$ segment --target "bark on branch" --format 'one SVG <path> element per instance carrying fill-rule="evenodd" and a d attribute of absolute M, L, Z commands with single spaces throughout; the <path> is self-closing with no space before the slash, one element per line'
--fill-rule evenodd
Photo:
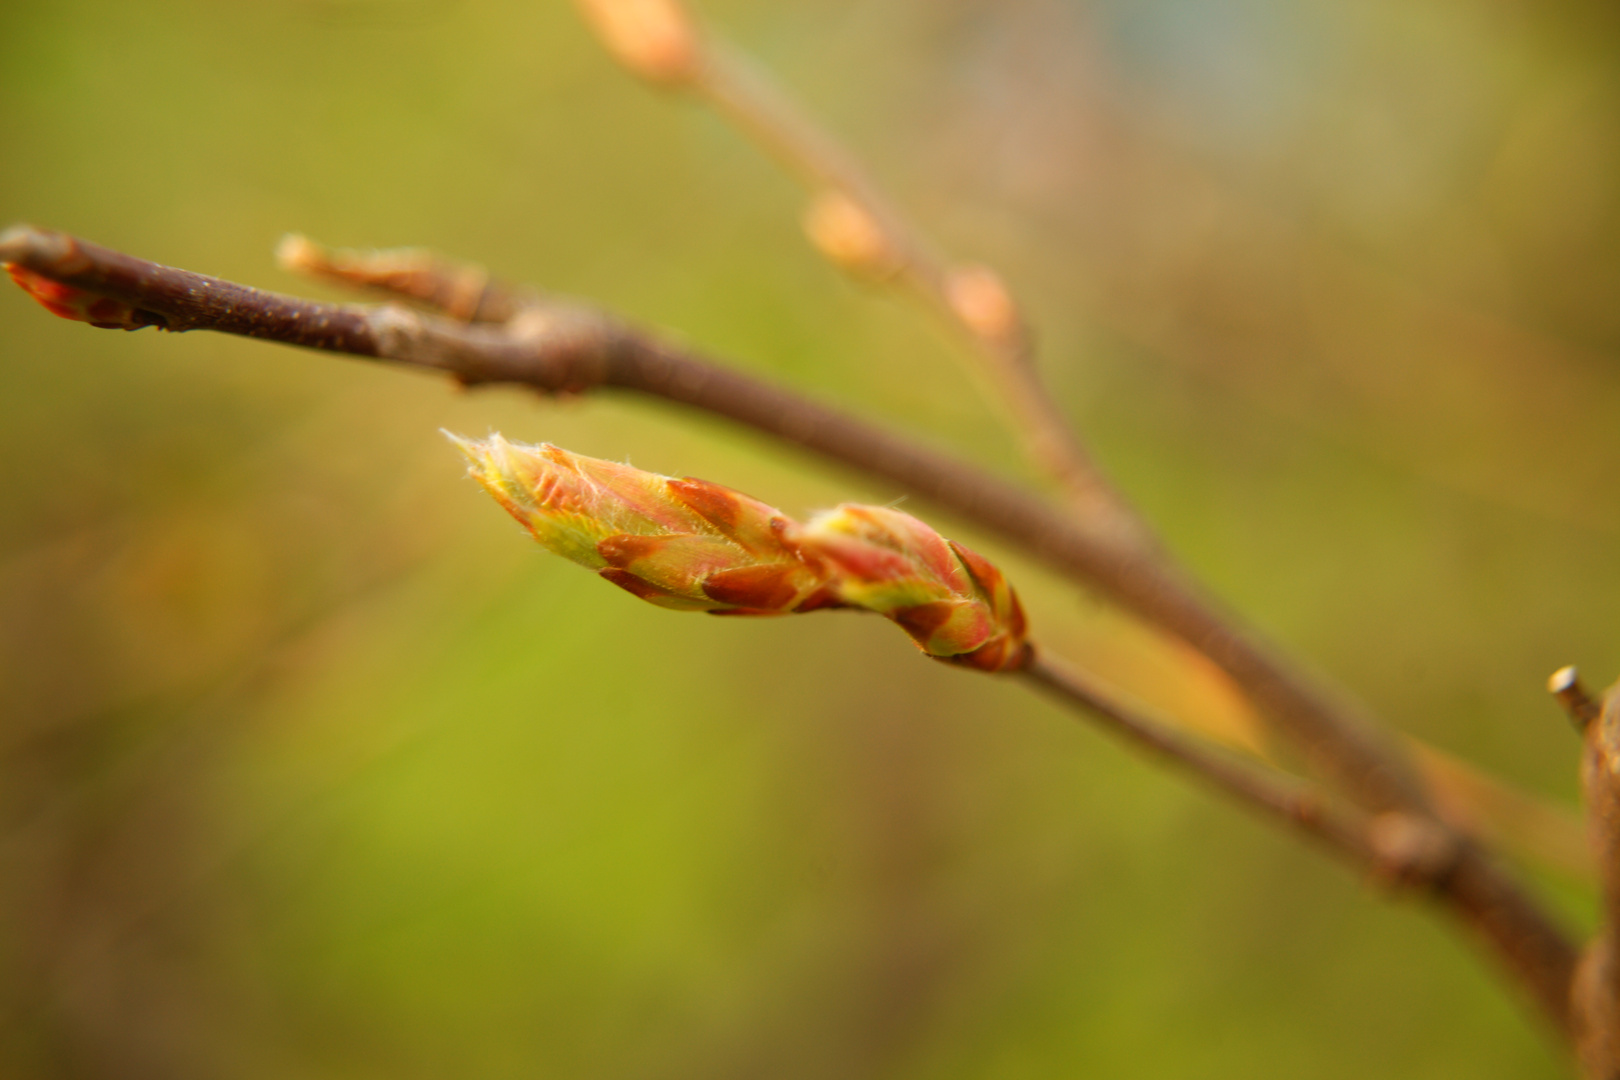
<path fill-rule="evenodd" d="M 678 348 L 592 308 L 546 300 L 520 303 L 506 322 L 463 322 L 394 305 L 325 304 L 262 291 L 123 255 L 57 232 L 18 226 L 0 235 L 0 259 L 41 278 L 127 306 L 127 326 L 153 325 L 172 330 L 209 329 L 440 371 L 466 384 L 512 383 L 555 394 L 611 386 L 720 415 L 896 485 L 1090 585 L 1145 620 L 1188 643 L 1225 670 L 1318 774 L 1371 814 L 1397 814 L 1456 854 L 1434 884 L 1435 897 L 1479 938 L 1560 1032 L 1570 1032 L 1569 992 L 1577 950 L 1534 900 L 1477 846 L 1440 820 L 1400 749 L 1357 711 L 1289 666 L 1222 612 L 1187 576 L 1150 547 L 1120 541 L 1118 530 L 1070 518 L 1004 480 L 866 422 Z"/>
<path fill-rule="evenodd" d="M 1581 958 L 1572 993 L 1577 1052 L 1588 1080 L 1620 1080 L 1620 685 L 1608 690 L 1598 712 L 1584 693 L 1579 694 L 1581 707 L 1570 707 L 1572 718 L 1584 728 L 1582 778 L 1589 819 L 1590 837 L 1603 889 L 1602 927 Z M 1577 689 L 1572 668 L 1569 672 L 1568 686 Z"/>

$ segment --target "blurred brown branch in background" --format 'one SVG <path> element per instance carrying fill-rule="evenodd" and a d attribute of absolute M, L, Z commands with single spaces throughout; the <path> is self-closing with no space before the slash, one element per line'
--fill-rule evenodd
<path fill-rule="evenodd" d="M 861 279 L 897 283 L 965 339 L 978 363 L 975 369 L 992 388 L 987 397 L 1004 405 L 1028 455 L 1064 487 L 1080 524 L 1117 543 L 1133 546 L 1153 543 L 1145 526 L 1099 470 L 1041 382 L 1028 322 L 1020 304 L 997 273 L 986 266 L 954 263 L 939 253 L 887 199 L 856 157 L 798 106 L 750 57 L 706 29 L 676 0 L 578 0 L 579 7 L 612 53 L 631 71 L 658 86 L 688 93 L 708 103 L 803 182 L 812 195 L 803 221 L 807 237 L 831 262 Z"/>
<path fill-rule="evenodd" d="M 1074 667 L 1039 650 L 1027 669 L 1016 674 L 1070 708 L 1077 708 L 1099 725 L 1144 752 L 1186 772 L 1197 781 L 1276 824 L 1291 827 L 1343 859 L 1363 875 L 1386 884 L 1423 891 L 1439 888 L 1458 857 L 1452 836 L 1418 818 L 1394 811 L 1373 818 L 1327 801 L 1321 793 L 1272 769 L 1262 768 L 1221 753 L 1199 740 L 1149 717 Z"/>
<path fill-rule="evenodd" d="M 1572 990 L 1573 1018 L 1576 1049 L 1586 1076 L 1603 1080 L 1620 1078 L 1620 684 L 1607 691 L 1600 702 L 1593 699 L 1581 684 L 1574 667 L 1565 667 L 1552 675 L 1548 687 L 1566 709 L 1583 738 L 1581 775 L 1589 821 L 1590 840 L 1601 878 L 1603 902 L 1601 925 L 1580 960 Z"/>

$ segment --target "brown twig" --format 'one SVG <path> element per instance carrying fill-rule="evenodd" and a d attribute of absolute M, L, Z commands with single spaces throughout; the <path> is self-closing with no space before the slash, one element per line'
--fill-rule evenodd
<path fill-rule="evenodd" d="M 1434 797 L 1438 813 L 1458 830 L 1485 840 L 1495 849 L 1554 871 L 1574 884 L 1586 885 L 1595 879 L 1584 819 L 1574 807 L 1527 791 L 1420 740 L 1409 737 L 1404 740 Z"/>
<path fill-rule="evenodd" d="M 1077 708 L 1101 727 L 1151 755 L 1166 762 L 1263 817 L 1285 823 L 1349 862 L 1352 866 L 1382 880 L 1419 887 L 1435 885 L 1455 861 L 1450 836 L 1411 816 L 1395 813 L 1383 817 L 1404 819 L 1432 840 L 1430 844 L 1389 842 L 1395 828 L 1374 829 L 1374 819 L 1360 812 L 1329 803 L 1321 793 L 1270 768 L 1258 766 L 1163 723 L 1155 721 L 1082 672 L 1037 648 L 1029 664 L 1016 674 L 1071 709 Z"/>
<path fill-rule="evenodd" d="M 1407 739 L 1414 761 L 1445 819 L 1455 827 L 1553 867 L 1574 878 L 1589 878 L 1592 872 L 1583 823 L 1577 815 L 1546 804 L 1414 739 Z M 481 267 L 443 258 L 419 249 L 358 251 L 329 249 L 296 235 L 278 246 L 278 261 L 291 270 L 404 297 L 460 317 L 475 284 L 478 312 L 527 310 L 545 305 L 538 293 L 496 282 Z"/>
<path fill-rule="evenodd" d="M 1187 642 L 1224 669 L 1304 754 L 1310 766 L 1370 812 L 1397 812 L 1446 832 L 1397 749 L 1356 713 L 1284 665 L 1205 600 L 1185 576 L 1152 553 L 1113 545 L 1003 480 L 856 418 L 677 349 L 595 310 L 551 301 L 523 309 L 508 324 L 464 323 L 399 307 L 324 304 L 273 294 L 133 258 L 59 233 L 19 226 L 0 235 L 0 259 L 54 282 L 112 299 L 139 314 L 132 322 L 174 330 L 211 329 L 437 370 L 469 385 L 511 382 L 554 394 L 608 385 L 718 414 L 900 486 L 1098 589 L 1138 615 Z M 1458 838 L 1457 861 L 1438 893 L 1487 943 L 1559 1029 L 1568 1032 L 1569 986 L 1576 950 L 1533 901 L 1474 846 Z"/>
<path fill-rule="evenodd" d="M 1585 725 L 1582 778 L 1587 807 L 1590 837 L 1602 884 L 1603 902 L 1602 927 L 1581 958 L 1572 992 L 1576 1048 L 1585 1074 L 1591 1080 L 1620 1080 L 1620 685 L 1607 692 L 1596 716 Z M 1595 705 L 1588 697 L 1583 704 Z"/>
<path fill-rule="evenodd" d="M 992 385 L 991 400 L 1001 400 L 1029 457 L 1061 483 L 1081 525 L 1117 543 L 1145 547 L 1155 543 L 1149 530 L 1096 466 L 1044 386 L 1036 367 L 1032 337 L 1021 306 L 999 276 L 985 266 L 955 263 L 941 255 L 880 190 L 860 162 L 743 52 L 703 27 L 678 0 L 578 0 L 584 16 L 616 58 L 630 70 L 656 84 L 692 94 L 710 105 L 802 182 L 812 195 L 804 226 L 813 244 L 834 263 L 860 277 L 889 281 L 906 289 L 966 341 L 979 362 L 972 371 Z"/>
<path fill-rule="evenodd" d="M 1325 802 L 1320 794 L 1276 772 L 1223 755 L 1201 741 L 1156 722 L 1125 705 L 1090 678 L 1038 651 L 1021 676 L 1067 703 L 1084 709 L 1102 726 L 1267 819 L 1285 823 L 1378 882 L 1423 893 L 1451 910 L 1465 928 L 1494 950 L 1499 960 L 1566 1033 L 1569 1015 L 1558 1005 L 1568 994 L 1572 969 L 1560 934 L 1475 843 L 1425 815 L 1392 810 L 1370 816 Z M 1512 941 L 1518 933 L 1530 933 L 1530 938 Z"/>
<path fill-rule="evenodd" d="M 1559 669 L 1549 677 L 1548 689 L 1565 709 L 1577 731 L 1584 733 L 1602 712 L 1602 704 L 1593 699 L 1580 680 L 1577 669 L 1571 665 Z"/>

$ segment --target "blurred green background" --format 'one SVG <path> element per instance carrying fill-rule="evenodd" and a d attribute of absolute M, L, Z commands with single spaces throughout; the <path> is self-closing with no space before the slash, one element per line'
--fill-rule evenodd
<path fill-rule="evenodd" d="M 609 395 L 558 404 L 220 336 L 105 333 L 51 318 L 16 291 L 0 302 L 0 1075 L 21 1078 L 555 1078 L 1558 1077 L 1561 1057 L 1459 937 L 1419 907 L 1387 903 L 1324 858 L 1135 759 L 1019 688 L 924 661 L 891 626 L 841 613 L 769 622 L 680 616 L 639 603 L 534 548 L 470 482 L 437 428 L 537 441 L 735 486 L 791 511 L 900 496 L 713 421 Z M 1620 15 L 1587 0 L 800 0 L 713 0 L 699 9 L 825 115 L 946 249 L 997 265 L 1032 306 L 1051 383 L 1110 469 L 1220 597 L 1408 731 L 1573 807 L 1576 743 L 1541 689 L 1548 671 L 1572 660 L 1605 684 L 1619 671 Z M 275 269 L 269 250 L 290 229 L 339 245 L 428 245 L 660 325 L 756 371 L 932 439 L 1034 483 L 941 333 L 901 303 L 842 281 L 798 237 L 801 194 L 723 124 L 616 71 L 561 0 L 261 0 L 251 3 L 0 3 L 0 218 L 65 229 L 142 256 L 275 289 L 333 296 Z M 945 518 L 936 521 L 1009 567 L 1044 639 L 1132 691 L 1220 723 L 1242 715 L 1217 681 L 1128 621 Z M 1575 924 L 1591 902 L 1577 882 L 1542 880 Z"/>

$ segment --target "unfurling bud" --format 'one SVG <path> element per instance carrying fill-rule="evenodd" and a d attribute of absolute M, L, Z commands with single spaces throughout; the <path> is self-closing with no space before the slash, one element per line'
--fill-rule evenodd
<path fill-rule="evenodd" d="M 689 82 L 697 75 L 701 61 L 701 53 L 696 29 L 689 14 L 678 0 L 576 0 L 585 18 L 615 58 L 633 73 L 654 83 L 674 86 Z"/>
<path fill-rule="evenodd" d="M 481 442 L 451 436 L 471 462 L 470 472 L 546 549 L 587 567 L 635 595 L 663 607 L 726 614 L 780 614 L 832 607 L 861 607 L 897 622 L 930 656 L 987 671 L 1015 670 L 1028 661 L 1024 615 L 1014 592 L 999 571 L 971 550 L 944 538 L 912 516 L 887 508 L 845 505 L 801 525 L 771 507 L 731 489 L 696 479 L 675 479 L 545 446 L 516 446 L 497 435 Z"/>
<path fill-rule="evenodd" d="M 943 537 L 917 518 L 892 508 L 846 504 L 813 518 L 805 527 L 800 541 L 835 566 L 836 593 L 845 603 L 877 612 L 897 622 L 928 655 L 991 672 L 1020 669 L 1029 660 L 1025 617 L 1018 597 L 999 570 L 971 549 Z"/>
<path fill-rule="evenodd" d="M 165 326 L 165 321 L 161 316 L 99 294 L 61 283 L 14 263 L 5 263 L 4 268 L 14 282 L 50 312 L 63 318 L 86 322 L 98 328 L 133 330 L 148 326 Z"/>

